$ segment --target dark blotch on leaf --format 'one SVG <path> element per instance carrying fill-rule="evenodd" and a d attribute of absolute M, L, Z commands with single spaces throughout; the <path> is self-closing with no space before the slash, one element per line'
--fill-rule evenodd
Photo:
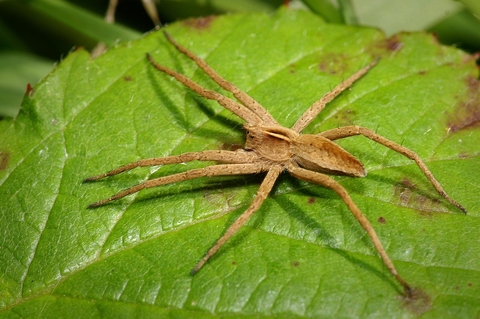
<path fill-rule="evenodd" d="M 27 86 L 25 94 L 26 95 L 30 97 L 32 97 L 34 93 L 34 89 L 30 83 L 28 83 Z"/>
<path fill-rule="evenodd" d="M 399 42 L 398 36 L 394 36 L 385 40 L 384 45 L 384 46 L 388 51 L 392 51 L 395 52 L 399 50 L 403 47 L 403 44 L 400 40 Z"/>
<path fill-rule="evenodd" d="M 10 159 L 10 154 L 6 152 L 0 151 L 0 170 L 4 170 L 8 167 L 9 157 Z"/>
<path fill-rule="evenodd" d="M 315 203 L 315 198 L 313 197 L 309 197 L 308 200 L 308 204 L 312 204 Z"/>
<path fill-rule="evenodd" d="M 337 121 L 339 126 L 353 125 L 354 124 L 354 120 L 356 117 L 356 112 L 352 110 L 348 109 L 342 109 L 334 115 L 335 120 Z"/>
<path fill-rule="evenodd" d="M 459 102 L 456 107 L 454 111 L 450 114 L 450 118 L 448 122 L 448 128 L 450 132 L 454 133 L 461 130 L 466 129 L 472 128 L 480 126 L 480 86 L 478 80 L 474 77 L 470 76 L 465 79 L 468 89 L 467 96 L 467 100 Z"/>
<path fill-rule="evenodd" d="M 395 185 L 394 196 L 398 198 L 398 203 L 400 206 L 413 208 L 421 213 L 422 215 L 431 216 L 433 211 L 445 211 L 446 208 L 441 201 L 437 198 L 430 197 L 421 190 L 418 190 L 415 184 L 408 178 L 404 178 L 401 182 Z"/>
<path fill-rule="evenodd" d="M 378 218 L 377 221 L 382 224 L 385 224 L 386 223 L 386 219 L 385 218 L 381 216 L 381 217 Z"/>
<path fill-rule="evenodd" d="M 184 25 L 191 28 L 196 29 L 205 29 L 209 27 L 211 23 L 216 17 L 214 16 L 206 16 L 208 17 L 194 18 L 188 19 L 183 22 Z"/>
<path fill-rule="evenodd" d="M 126 82 L 130 82 L 132 80 L 131 76 L 125 76 L 124 79 Z"/>
<path fill-rule="evenodd" d="M 413 288 L 411 295 L 402 297 L 404 307 L 406 307 L 409 311 L 418 316 L 430 310 L 432 305 L 431 298 L 422 290 L 417 288 Z"/>
<path fill-rule="evenodd" d="M 289 67 L 289 73 L 292 74 L 296 73 L 296 65 L 294 64 L 290 64 Z"/>
<path fill-rule="evenodd" d="M 335 75 L 333 74 L 343 74 L 347 68 L 348 64 L 346 60 L 346 56 L 342 54 L 325 54 L 320 57 L 320 61 L 318 67 L 319 70 L 323 73 Z"/>

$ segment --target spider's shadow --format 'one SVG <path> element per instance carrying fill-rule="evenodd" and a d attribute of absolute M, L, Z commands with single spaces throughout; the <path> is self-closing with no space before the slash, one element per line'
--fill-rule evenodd
<path fill-rule="evenodd" d="M 132 204 L 135 205 L 139 204 L 143 202 L 160 201 L 166 197 L 192 194 L 204 194 L 210 191 L 214 191 L 218 192 L 220 190 L 224 192 L 232 191 L 237 188 L 255 185 L 259 185 L 265 174 L 259 174 L 257 175 L 243 175 L 221 176 L 204 179 L 199 183 L 198 181 L 185 181 L 169 185 L 160 186 L 161 190 L 150 191 L 148 194 L 138 196 Z M 232 210 L 224 213 L 229 213 L 232 211 L 237 210 L 237 207 Z"/>
<path fill-rule="evenodd" d="M 154 83 L 152 87 L 156 95 L 160 97 L 165 107 L 169 110 L 180 127 L 190 134 L 201 137 L 210 136 L 218 136 L 220 132 L 200 127 L 191 127 L 187 117 L 185 116 L 186 112 L 180 109 L 179 105 L 169 97 L 169 95 L 162 89 L 164 81 L 170 77 L 157 70 L 152 66 L 147 67 L 147 75 L 151 83 Z M 193 102 L 191 106 L 198 109 L 206 115 L 209 121 L 212 121 L 226 128 L 236 128 L 241 129 L 241 120 L 232 114 L 228 117 L 224 115 L 215 112 L 212 107 L 205 103 L 205 99 L 196 93 L 187 88 L 182 84 L 174 81 L 175 85 L 179 86 L 178 90 L 185 93 L 185 100 L 187 104 Z M 196 77 L 200 78 L 199 84 L 208 89 L 212 86 L 216 86 L 212 90 L 217 91 L 222 90 L 218 85 L 205 74 L 199 67 L 195 72 Z M 172 50 L 172 55 L 176 65 L 174 70 L 182 74 L 184 73 L 180 60 L 174 55 Z"/>
<path fill-rule="evenodd" d="M 336 248 L 332 247 L 336 241 L 334 237 L 315 219 L 308 215 L 303 208 L 299 206 L 287 196 L 275 196 L 275 202 L 287 212 L 295 212 L 289 214 L 294 218 L 298 220 L 303 225 L 316 233 L 321 242 L 328 243 L 324 248 L 331 250 L 345 259 L 349 262 L 362 268 L 370 272 L 391 285 L 394 289 L 398 290 L 396 282 L 385 273 L 385 268 L 379 269 L 353 256 L 349 252 Z M 320 186 L 312 188 L 301 185 L 301 182 L 294 178 L 289 178 L 291 179 L 290 183 L 297 189 L 296 192 L 302 193 L 307 198 L 316 198 L 320 203 L 322 199 L 334 199 L 339 198 L 334 192 L 333 190 L 328 190 L 328 193 L 314 191 L 320 187 L 325 190 L 326 188 Z M 366 236 L 361 239 L 368 246 L 372 246 L 368 236 Z M 359 224 L 356 225 L 352 224 L 352 227 L 358 227 L 363 230 Z M 345 212 L 341 210 L 340 214 L 345 214 Z"/>
<path fill-rule="evenodd" d="M 397 167 L 394 169 L 401 173 L 403 178 L 394 178 L 378 174 L 371 173 L 368 178 L 376 183 L 384 185 L 391 185 L 394 189 L 394 198 L 397 199 L 397 203 L 391 203 L 403 207 L 407 207 L 423 214 L 440 213 L 446 213 L 445 209 L 449 211 L 457 211 L 458 209 L 453 205 L 441 197 L 435 190 L 429 181 L 423 179 L 423 175 L 419 170 L 416 172 L 412 172 L 406 167 Z M 407 196 L 410 198 L 403 198 L 402 193 L 411 193 L 412 196 Z"/>

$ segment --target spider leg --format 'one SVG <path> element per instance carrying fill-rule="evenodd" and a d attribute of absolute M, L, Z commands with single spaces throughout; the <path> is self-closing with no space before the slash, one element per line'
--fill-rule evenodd
<path fill-rule="evenodd" d="M 221 105 L 236 115 L 243 119 L 247 122 L 253 124 L 259 124 L 263 123 L 262 119 L 256 114 L 252 111 L 237 102 L 214 91 L 206 89 L 197 83 L 183 75 L 177 72 L 159 64 L 155 61 L 151 55 L 147 53 L 147 57 L 151 64 L 157 69 L 162 72 L 175 78 L 181 83 L 196 93 L 200 95 L 205 98 L 217 101 Z"/>
<path fill-rule="evenodd" d="M 161 177 L 146 181 L 117 193 L 106 199 L 101 200 L 89 205 L 88 208 L 93 208 L 101 206 L 129 195 L 140 191 L 141 190 L 159 186 L 193 179 L 201 177 L 208 177 L 219 176 L 236 175 L 253 174 L 262 172 L 268 170 L 268 165 L 263 165 L 263 163 L 248 163 L 246 164 L 227 164 L 215 165 L 203 168 L 189 170 L 185 172 L 175 174 Z"/>
<path fill-rule="evenodd" d="M 348 88 L 355 82 L 367 73 L 372 67 L 376 65 L 379 59 L 374 59 L 371 63 L 354 73 L 350 77 L 339 84 L 332 90 L 326 94 L 319 100 L 310 106 L 304 113 L 296 122 L 291 129 L 299 133 L 304 130 L 319 113 L 325 108 L 326 104 L 330 102 L 335 98 L 341 93 Z"/>
<path fill-rule="evenodd" d="M 252 152 L 247 152 L 243 150 L 234 151 L 220 150 L 206 150 L 208 151 L 184 153 L 180 155 L 155 158 L 144 159 L 127 164 L 105 173 L 90 177 L 83 180 L 83 182 L 90 182 L 131 170 L 138 167 L 143 167 L 163 165 L 189 162 L 197 160 L 200 161 L 213 161 L 232 164 L 251 163 L 258 160 L 258 156 Z"/>
<path fill-rule="evenodd" d="M 192 275 L 196 274 L 200 269 L 208 260 L 211 257 L 224 245 L 227 240 L 237 232 L 240 228 L 259 208 L 270 192 L 276 180 L 284 168 L 280 165 L 272 165 L 265 178 L 257 192 L 256 196 L 247 210 L 241 215 L 230 225 L 226 231 L 209 250 L 205 256 L 200 260 L 191 272 Z"/>
<path fill-rule="evenodd" d="M 384 263 L 390 272 L 404 288 L 405 294 L 407 296 L 411 296 L 413 291 L 409 284 L 399 275 L 393 263 L 389 257 L 369 220 L 366 217 L 356 205 L 345 188 L 329 176 L 316 172 L 301 168 L 292 164 L 288 166 L 288 171 L 294 176 L 301 179 L 327 187 L 335 191 L 345 203 L 358 221 L 368 234 L 375 248 L 380 255 Z"/>
<path fill-rule="evenodd" d="M 246 93 L 242 91 L 232 83 L 228 81 L 223 78 L 214 70 L 202 59 L 184 47 L 179 44 L 172 38 L 170 34 L 164 31 L 164 33 L 169 42 L 172 44 L 181 52 L 196 63 L 203 71 L 221 87 L 226 90 L 232 93 L 240 102 L 257 115 L 262 119 L 264 125 L 278 125 L 278 123 L 259 103 Z"/>
<path fill-rule="evenodd" d="M 361 135 L 397 152 L 414 161 L 427 178 L 432 184 L 439 194 L 450 203 L 466 214 L 467 210 L 460 204 L 449 196 L 419 156 L 411 150 L 401 145 L 387 139 L 369 129 L 358 126 L 347 126 L 326 131 L 319 134 L 320 135 L 331 140 L 334 140 L 357 135 Z"/>

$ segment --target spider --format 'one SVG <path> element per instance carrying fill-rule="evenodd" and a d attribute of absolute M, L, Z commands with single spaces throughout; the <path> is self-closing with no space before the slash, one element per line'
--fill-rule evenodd
<path fill-rule="evenodd" d="M 218 74 L 203 60 L 176 42 L 168 33 L 164 32 L 167 39 L 175 48 L 193 61 L 222 88 L 232 93 L 238 102 L 211 90 L 206 89 L 185 76 L 159 64 L 147 52 L 147 58 L 155 68 L 174 78 L 193 91 L 207 99 L 215 100 L 221 105 L 245 121 L 246 140 L 245 147 L 236 151 L 222 150 L 208 150 L 158 158 L 142 159 L 117 168 L 106 173 L 87 178 L 83 182 L 90 182 L 121 173 L 135 168 L 198 161 L 213 161 L 221 164 L 214 165 L 148 180 L 88 206 L 90 208 L 98 207 L 145 189 L 202 177 L 267 173 L 249 207 L 235 220 L 192 270 L 193 276 L 221 247 L 260 207 L 270 192 L 280 174 L 285 171 L 297 178 L 329 188 L 338 194 L 367 233 L 389 271 L 402 286 L 406 296 L 411 296 L 414 290 L 399 274 L 384 248 L 371 223 L 353 201 L 346 189 L 327 174 L 344 175 L 355 177 L 365 177 L 366 172 L 362 163 L 356 158 L 333 141 L 338 139 L 361 135 L 407 157 L 415 162 L 440 195 L 466 214 L 466 209 L 447 194 L 418 155 L 410 149 L 387 139 L 367 128 L 353 125 L 329 130 L 316 134 L 300 134 L 329 102 L 358 80 L 377 64 L 377 58 L 342 82 L 307 109 L 291 128 L 283 127 L 254 99 Z"/>

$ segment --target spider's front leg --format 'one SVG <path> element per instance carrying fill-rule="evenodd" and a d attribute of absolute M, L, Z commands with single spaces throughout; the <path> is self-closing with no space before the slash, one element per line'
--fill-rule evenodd
<path fill-rule="evenodd" d="M 401 154 L 414 161 L 427 178 L 432 184 L 439 194 L 443 197 L 450 203 L 466 214 L 467 210 L 463 206 L 448 195 L 441 185 L 436 179 L 423 161 L 415 152 L 376 133 L 370 129 L 358 126 L 344 126 L 346 127 L 337 128 L 317 134 L 330 140 L 335 140 L 352 136 L 362 135 Z"/>

